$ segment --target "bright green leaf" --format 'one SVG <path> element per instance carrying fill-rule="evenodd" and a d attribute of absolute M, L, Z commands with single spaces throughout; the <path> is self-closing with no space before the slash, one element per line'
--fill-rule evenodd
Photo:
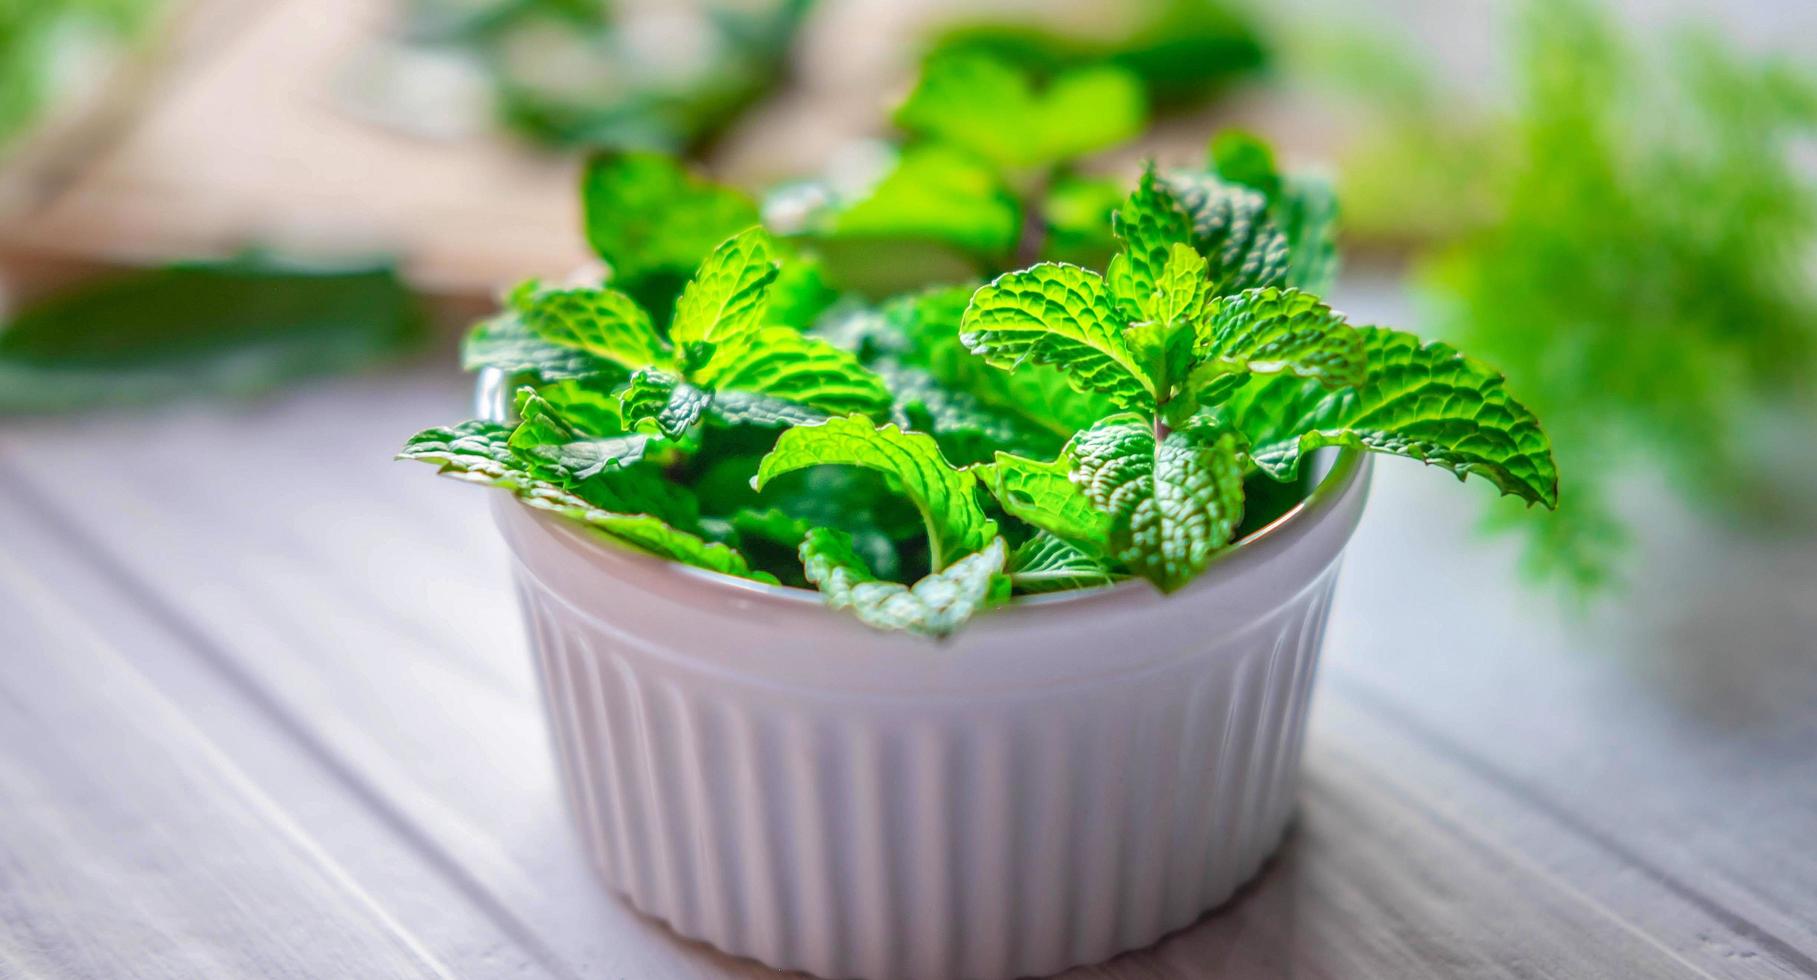
<path fill-rule="evenodd" d="M 1145 172 L 1137 188 L 1113 214 L 1112 229 L 1124 249 L 1111 263 L 1106 275 L 1118 306 L 1127 320 L 1151 319 L 1147 307 L 1165 270 L 1174 257 L 1176 247 L 1193 243 L 1193 220 L 1150 166 Z"/>
<path fill-rule="evenodd" d="M 1336 312 L 1309 293 L 1267 286 L 1214 300 L 1212 314 L 1203 321 L 1197 341 L 1198 366 L 1192 372 L 1192 382 L 1208 403 L 1240 385 L 1245 375 L 1284 373 L 1317 381 L 1327 389 L 1363 384 L 1367 371 L 1363 336 Z"/>
<path fill-rule="evenodd" d="M 1103 560 L 1052 534 L 1042 531 L 1032 536 L 1015 551 L 1010 560 L 1008 576 L 1014 592 L 1024 594 L 1038 594 L 1099 587 L 1113 583 L 1118 579 Z"/>
<path fill-rule="evenodd" d="M 671 364 L 673 356 L 657 333 L 648 313 L 624 292 L 607 288 L 543 289 L 530 297 L 523 318 L 533 333 L 547 342 L 580 351 L 617 364 L 628 370 Z"/>
<path fill-rule="evenodd" d="M 812 466 L 839 465 L 863 467 L 887 475 L 920 512 L 927 531 L 933 567 L 938 572 L 963 556 L 983 549 L 998 532 L 995 523 L 986 517 L 976 498 L 976 477 L 968 471 L 956 469 L 942 456 L 934 439 L 923 433 L 904 432 L 892 424 L 879 427 L 861 415 L 828 418 L 824 423 L 794 427 L 782 433 L 771 452 L 762 459 L 752 485 L 760 491 L 775 476 Z"/>
<path fill-rule="evenodd" d="M 597 154 L 588 160 L 582 182 L 585 233 L 595 252 L 611 266 L 616 282 L 635 282 L 655 277 L 673 277 L 679 283 L 720 241 L 760 221 L 755 204 L 740 192 L 693 177 L 673 158 L 656 153 L 626 152 Z"/>
<path fill-rule="evenodd" d="M 1025 363 L 1049 364 L 1064 370 L 1077 388 L 1102 393 L 1123 406 L 1153 404 L 1141 367 L 1134 361 L 1124 341 L 1104 280 L 1097 274 L 1079 267 L 1045 262 L 1022 271 L 1004 274 L 975 292 L 961 322 L 961 343 L 994 366 L 1013 371 Z"/>
<path fill-rule="evenodd" d="M 1108 545 L 1111 521 L 1107 513 L 1097 508 L 1073 477 L 1074 461 L 1069 452 L 1048 463 L 999 451 L 992 464 L 977 468 L 981 479 L 1008 515 L 1097 553 L 1103 553 Z"/>
<path fill-rule="evenodd" d="M 826 414 L 859 413 L 878 416 L 889 410 L 890 393 L 880 378 L 863 367 L 851 353 L 843 351 L 820 339 L 803 335 L 789 327 L 769 326 L 753 333 L 744 354 L 735 361 L 714 357 L 695 379 L 698 384 L 714 390 L 730 411 L 729 393 L 736 391 L 782 399 Z M 763 406 L 748 400 L 745 404 L 755 411 Z"/>
<path fill-rule="evenodd" d="M 777 273 L 769 234 L 760 228 L 751 228 L 719 244 L 699 267 L 678 298 L 668 336 L 669 342 L 682 351 L 699 344 L 711 345 L 712 358 L 733 361 L 742 356 L 763 323 L 769 288 Z"/>
<path fill-rule="evenodd" d="M 1424 343 L 1410 334 L 1377 327 L 1360 327 L 1368 362 L 1368 381 L 1359 387 L 1328 391 L 1315 382 L 1288 376 L 1254 379 L 1218 409 L 1218 415 L 1249 439 L 1255 464 L 1277 479 L 1293 479 L 1304 454 L 1322 446 L 1347 446 L 1417 459 L 1463 476 L 1475 473 L 1493 482 L 1502 492 L 1550 507 L 1557 506 L 1558 476 L 1547 440 L 1533 414 L 1508 393 L 1503 376 L 1440 342 Z"/>

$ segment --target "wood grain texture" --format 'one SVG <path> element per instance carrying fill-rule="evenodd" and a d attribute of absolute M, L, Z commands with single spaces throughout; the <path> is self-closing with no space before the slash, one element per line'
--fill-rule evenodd
<path fill-rule="evenodd" d="M 19 424 L 0 433 L 0 524 L 10 548 L 0 600 L 7 698 L 70 708 L 12 723 L 0 754 L 9 783 L 46 803 L 0 811 L 0 855 L 34 874 L 14 876 L 0 948 L 38 974 L 84 974 L 43 951 L 115 963 L 147 941 L 139 932 L 79 933 L 67 912 L 119 900 L 117 865 L 144 860 L 141 836 L 167 825 L 211 842 L 211 859 L 263 881 L 303 881 L 200 932 L 183 931 L 235 894 L 237 871 L 206 874 L 178 863 L 135 878 L 190 956 L 246 964 L 307 937 L 338 936 L 307 955 L 359 959 L 373 976 L 443 968 L 456 976 L 697 977 L 764 975 L 764 970 L 679 941 L 626 909 L 592 880 L 563 816 L 527 657 L 506 583 L 506 557 L 484 514 L 485 493 L 388 459 L 403 433 L 462 414 L 468 388 L 449 371 L 346 381 L 222 411 L 200 404 L 137 416 Z M 1342 586 L 1314 717 L 1300 827 L 1279 862 L 1235 904 L 1160 946 L 1077 974 L 1082 977 L 1811 976 L 1811 764 L 1797 742 L 1809 734 L 1811 660 L 1793 656 L 1767 677 L 1788 707 L 1775 716 L 1699 712 L 1641 660 L 1610 652 L 1615 623 L 1569 631 L 1535 599 L 1509 591 L 1500 550 L 1472 543 L 1468 495 L 1433 473 L 1387 465 Z M 131 817 L 132 834 L 47 846 L 44 841 L 94 807 Z M 165 761 L 118 781 L 115 760 L 151 748 Z M 116 685 L 157 710 L 103 711 Z M 32 900 L 67 865 L 53 903 Z"/>

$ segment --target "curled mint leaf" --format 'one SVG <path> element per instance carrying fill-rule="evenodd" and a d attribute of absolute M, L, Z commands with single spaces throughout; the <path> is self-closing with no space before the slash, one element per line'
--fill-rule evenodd
<path fill-rule="evenodd" d="M 552 343 L 533 332 L 516 311 L 508 311 L 475 325 L 464 338 L 461 350 L 462 367 L 470 372 L 494 368 L 515 379 L 539 383 L 575 378 L 619 378 L 626 372 L 622 365 L 575 348 Z"/>
<path fill-rule="evenodd" d="M 1072 476 L 1075 463 L 1070 450 L 1053 461 L 1044 462 L 1002 452 L 997 454 L 993 463 L 976 468 L 980 478 L 1008 514 L 1034 527 L 1064 539 L 1093 554 L 1103 554 L 1109 546 L 1111 520 L 1108 513 L 1098 508 Z"/>
<path fill-rule="evenodd" d="M 1368 380 L 1360 386 L 1329 391 L 1316 382 L 1285 376 L 1254 379 L 1217 410 L 1218 416 L 1249 438 L 1254 463 L 1278 480 L 1293 479 L 1305 453 L 1322 446 L 1346 446 L 1413 458 L 1455 472 L 1461 479 L 1472 473 L 1486 478 L 1504 493 L 1555 508 L 1558 497 L 1558 475 L 1546 437 L 1532 413 L 1509 394 L 1503 376 L 1440 342 L 1425 343 L 1411 334 L 1377 327 L 1359 327 L 1368 362 Z"/>
<path fill-rule="evenodd" d="M 1032 536 L 1016 549 L 1010 560 L 1008 575 L 1013 591 L 1022 594 L 1039 594 L 1078 589 L 1094 588 L 1115 583 L 1117 577 L 1101 558 L 1043 530 Z"/>
<path fill-rule="evenodd" d="M 1003 575 L 1007 549 L 1001 537 L 992 537 L 980 552 L 964 555 L 942 570 L 930 574 L 911 586 L 877 579 L 853 549 L 850 537 L 829 527 L 808 530 L 800 552 L 807 580 L 819 588 L 831 608 L 849 610 L 867 625 L 884 630 L 900 630 L 937 638 L 948 636 L 981 610 L 1008 598 L 1009 582 Z"/>
<path fill-rule="evenodd" d="M 915 506 L 925 523 L 933 568 L 937 572 L 965 555 L 983 550 L 997 534 L 997 525 L 986 516 L 976 498 L 976 478 L 971 472 L 954 468 L 941 454 L 934 439 L 925 433 L 904 432 L 892 424 L 879 427 L 863 416 L 852 415 L 788 429 L 778 438 L 774 448 L 761 461 L 751 485 L 759 491 L 775 476 L 809 467 L 827 465 L 857 466 L 883 473 Z"/>
<path fill-rule="evenodd" d="M 1079 435 L 1073 445 L 1077 475 L 1086 497 L 1110 518 L 1109 540 L 1114 559 L 1167 593 L 1180 588 L 1205 568 L 1213 554 L 1227 543 L 1241 520 L 1243 505 L 1243 475 L 1235 438 L 1228 432 L 1204 422 L 1157 437 L 1153 426 L 1145 419 L 1121 415 Z"/>

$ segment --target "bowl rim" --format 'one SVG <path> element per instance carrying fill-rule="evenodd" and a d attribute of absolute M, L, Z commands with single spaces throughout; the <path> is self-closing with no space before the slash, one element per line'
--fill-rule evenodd
<path fill-rule="evenodd" d="M 574 521 L 513 499 L 511 503 L 544 527 L 557 533 L 567 545 L 596 553 L 602 552 L 646 566 L 651 572 L 690 578 L 700 585 L 723 590 L 742 600 L 757 599 L 797 606 L 825 607 L 824 595 L 815 589 L 762 582 L 687 564 L 660 556 L 612 539 L 602 533 L 591 533 Z M 1281 540 L 1298 527 L 1308 527 L 1333 510 L 1354 484 L 1370 470 L 1367 454 L 1353 447 L 1340 447 L 1330 466 L 1309 492 L 1281 515 L 1218 552 L 1188 589 L 1209 584 L 1215 569 L 1289 543 Z M 994 611 L 999 614 L 1012 609 L 1048 608 L 1152 590 L 1148 582 L 1136 577 L 1108 585 L 1015 598 Z M 511 391 L 510 378 L 499 368 L 483 368 L 480 373 L 475 398 L 476 413 L 483 421 L 502 422 L 508 418 Z"/>

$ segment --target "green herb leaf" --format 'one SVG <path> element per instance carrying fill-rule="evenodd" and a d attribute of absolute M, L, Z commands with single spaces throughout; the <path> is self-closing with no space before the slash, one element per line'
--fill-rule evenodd
<path fill-rule="evenodd" d="M 1107 279 L 1126 320 L 1153 319 L 1148 309 L 1164 271 L 1172 260 L 1176 246 L 1193 242 L 1192 219 L 1158 178 L 1152 165 L 1145 171 L 1138 187 L 1112 216 L 1112 228 L 1124 251 L 1113 259 L 1107 271 Z"/>
<path fill-rule="evenodd" d="M 714 389 L 727 412 L 741 408 L 755 414 L 769 406 L 773 412 L 787 411 L 782 407 L 750 398 L 740 401 L 727 397 L 734 391 L 780 399 L 826 414 L 860 413 L 877 416 L 888 411 L 891 399 L 884 381 L 863 367 L 853 355 L 817 338 L 805 336 L 789 327 L 771 326 L 755 331 L 743 356 L 732 361 L 716 357 L 695 377 L 698 384 Z"/>
<path fill-rule="evenodd" d="M 1338 262 L 1336 236 L 1337 200 L 1328 180 L 1316 176 L 1299 174 L 1283 175 L 1277 168 L 1272 150 L 1262 141 L 1246 132 L 1228 131 L 1213 138 L 1210 154 L 1215 172 L 1222 180 L 1250 187 L 1265 196 L 1275 223 L 1280 227 L 1288 244 L 1289 262 L 1284 278 L 1285 285 L 1316 293 L 1324 293 L 1335 280 Z"/>
<path fill-rule="evenodd" d="M 582 183 L 585 235 L 597 254 L 611 266 L 615 282 L 631 286 L 652 280 L 670 281 L 678 285 L 714 247 L 732 235 L 760 222 L 755 204 L 740 192 L 696 178 L 669 156 L 644 152 L 618 152 L 597 154 L 587 161 Z"/>
<path fill-rule="evenodd" d="M 930 58 L 914 91 L 896 113 L 896 122 L 906 130 L 965 148 L 1007 169 L 1057 164 L 1136 136 L 1145 122 L 1146 110 L 1139 80 L 1120 69 L 1100 65 L 1061 73 L 1043 92 L 1036 92 L 1028 77 L 1016 68 L 987 56 L 959 54 Z"/>
<path fill-rule="evenodd" d="M 1157 443 L 1153 426 L 1146 420 L 1126 416 L 1109 418 L 1095 428 L 1079 434 L 1072 446 L 1082 490 L 1095 507 L 1109 515 L 1111 553 L 1119 562 L 1168 593 L 1189 582 L 1230 539 L 1241 520 L 1243 505 L 1243 475 L 1233 435 L 1200 419 L 1194 425 L 1170 433 Z"/>
<path fill-rule="evenodd" d="M 355 369 L 394 357 L 415 345 L 422 336 L 418 306 L 390 268 L 310 270 L 255 257 L 227 262 L 189 265 L 129 274 L 85 285 L 29 307 L 0 329 L 0 414 L 72 411 L 209 394 L 250 395 L 299 378 Z"/>
<path fill-rule="evenodd" d="M 654 369 L 644 369 L 633 374 L 625 388 L 619 394 L 619 408 L 626 425 L 633 430 L 647 430 L 650 426 L 669 439 L 680 439 L 699 422 L 712 402 L 712 394 L 687 383 L 675 375 Z"/>
<path fill-rule="evenodd" d="M 1102 559 L 1052 534 L 1042 531 L 1030 537 L 1012 554 L 1008 576 L 1014 592 L 1025 594 L 1038 594 L 1077 589 L 1093 588 L 1112 584 L 1118 579 Z"/>
<path fill-rule="evenodd" d="M 526 489 L 541 482 L 530 475 L 517 460 L 509 445 L 513 427 L 483 420 L 471 420 L 452 427 L 436 427 L 424 430 L 410 437 L 396 458 L 425 462 L 437 466 L 439 473 L 459 480 L 501 487 L 512 490 Z"/>
<path fill-rule="evenodd" d="M 994 168 L 963 151 L 941 144 L 919 144 L 904 149 L 891 170 L 861 198 L 835 211 L 826 232 L 834 238 L 923 239 L 946 243 L 974 257 L 1005 257 L 1017 240 L 1022 220 L 1020 207 Z"/>
<path fill-rule="evenodd" d="M 631 296 L 611 288 L 540 289 L 527 298 L 524 318 L 532 333 L 551 344 L 577 350 L 633 371 L 648 366 L 670 366 L 674 361 L 667 345 L 657 333 L 648 313 Z"/>
<path fill-rule="evenodd" d="M 766 483 L 778 475 L 812 466 L 831 465 L 857 466 L 880 472 L 889 478 L 920 512 L 926 527 L 934 571 L 939 571 L 965 555 L 982 550 L 997 533 L 997 526 L 986 517 L 976 498 L 976 477 L 968 471 L 956 469 L 942 456 L 933 438 L 923 433 L 903 432 L 893 424 L 880 427 L 861 415 L 830 418 L 819 424 L 794 427 L 782 433 L 771 452 L 762 459 L 752 485 L 761 492 Z"/>
<path fill-rule="evenodd" d="M 1000 452 L 993 463 L 975 468 L 981 479 L 1009 515 L 1044 531 L 1050 532 L 1095 554 L 1103 554 L 1109 544 L 1111 521 L 1109 514 L 1097 508 L 1079 484 L 1073 480 L 1074 460 L 1069 451 L 1049 463 Z"/>
<path fill-rule="evenodd" d="M 597 357 L 584 351 L 551 343 L 532 332 L 517 312 L 508 311 L 476 324 L 464 338 L 461 351 L 463 369 L 473 372 L 495 367 L 510 377 L 537 383 L 552 382 L 572 378 L 595 378 L 608 380 L 624 376 L 625 370 L 620 364 Z"/>
<path fill-rule="evenodd" d="M 1049 364 L 1064 370 L 1076 388 L 1102 393 L 1121 406 L 1152 405 L 1153 399 L 1142 369 L 1133 358 L 1122 336 L 1104 279 L 1087 269 L 1055 263 L 1045 263 L 999 277 L 975 292 L 961 322 L 961 343 L 993 366 L 1013 371 L 1025 363 Z"/>
<path fill-rule="evenodd" d="M 436 464 L 441 474 L 457 479 L 507 488 L 526 504 L 576 520 L 616 540 L 625 541 L 658 556 L 731 575 L 775 582 L 774 576 L 751 570 L 741 554 L 720 544 L 709 543 L 650 514 L 615 512 L 531 473 L 510 446 L 511 427 L 483 421 L 471 421 L 452 428 L 431 428 L 411 437 L 398 457 Z"/>
<path fill-rule="evenodd" d="M 697 345 L 708 345 L 711 359 L 731 363 L 743 357 L 763 323 L 769 288 L 777 274 L 768 232 L 753 227 L 719 244 L 694 274 L 676 301 L 673 321 L 669 330 L 669 342 L 684 353 Z"/>
<path fill-rule="evenodd" d="M 981 551 L 960 557 L 944 570 L 930 574 L 911 586 L 878 580 L 853 549 L 849 535 L 827 528 L 809 529 L 800 551 L 807 579 L 822 591 L 830 608 L 848 609 L 869 626 L 885 630 L 901 630 L 937 638 L 949 635 L 979 611 L 1008 597 L 1008 581 L 1003 575 L 1006 548 L 1002 538 L 992 538 Z"/>
<path fill-rule="evenodd" d="M 1209 259 L 1212 288 L 1215 295 L 1225 295 L 1249 288 L 1283 284 L 1289 263 L 1288 240 L 1270 215 L 1267 199 L 1260 193 L 1205 174 L 1171 173 L 1164 180 L 1165 189 L 1192 220 L 1192 241 L 1195 248 Z"/>
<path fill-rule="evenodd" d="M 1006 421 L 1007 425 L 1030 437 L 1029 451 L 1055 453 L 1069 436 L 1115 410 L 1115 405 L 1102 394 L 1077 390 L 1062 371 L 1048 365 L 1024 362 L 1012 370 L 1000 370 L 972 353 L 961 341 L 961 321 L 975 289 L 971 285 L 930 290 L 898 299 L 884 308 L 880 333 L 891 340 L 891 352 L 902 365 L 923 369 L 950 393 L 962 394 Z"/>
<path fill-rule="evenodd" d="M 1248 374 L 1284 373 L 1315 380 L 1328 389 L 1364 384 L 1367 370 L 1363 336 L 1316 296 L 1294 289 L 1264 287 L 1214 300 L 1212 313 L 1202 321 L 1196 349 L 1200 360 L 1190 376 L 1203 401 L 1213 402 L 1239 385 Z"/>
<path fill-rule="evenodd" d="M 696 567 L 776 585 L 777 579 L 768 573 L 752 570 L 743 555 L 726 545 L 706 541 L 694 534 L 680 530 L 652 515 L 619 513 L 600 508 L 575 493 L 544 485 L 519 493 L 519 499 L 530 506 L 557 514 L 602 532 L 607 539 L 627 542 L 651 554 Z"/>
<path fill-rule="evenodd" d="M 1369 367 L 1365 385 L 1328 392 L 1317 383 L 1288 376 L 1254 379 L 1217 410 L 1217 414 L 1249 439 L 1254 463 L 1278 480 L 1293 479 L 1303 454 L 1322 446 L 1348 446 L 1412 458 L 1450 470 L 1462 478 L 1471 473 L 1488 479 L 1503 492 L 1551 507 L 1556 507 L 1558 474 L 1545 436 L 1532 413 L 1508 393 L 1503 376 L 1440 342 L 1423 343 L 1413 335 L 1377 327 L 1360 327 Z"/>

